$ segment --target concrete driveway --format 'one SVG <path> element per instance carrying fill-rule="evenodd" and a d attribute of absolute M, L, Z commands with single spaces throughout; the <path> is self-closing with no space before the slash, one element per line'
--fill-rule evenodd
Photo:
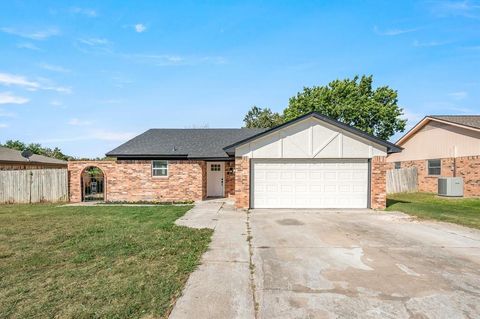
<path fill-rule="evenodd" d="M 417 221 L 402 213 L 378 212 L 367 210 L 253 210 L 248 214 L 234 210 L 231 203 L 199 205 L 177 223 L 194 227 L 210 227 L 215 229 L 210 249 L 203 257 L 201 266 L 191 276 L 183 293 L 172 313 L 171 318 L 435 318 L 480 318 L 480 231 L 444 223 Z"/>
<path fill-rule="evenodd" d="M 255 298 L 259 306 L 257 314 L 259 318 L 460 318 L 480 318 L 480 231 L 443 223 L 415 221 L 405 214 L 354 210 L 349 211 L 253 210 L 250 217 L 254 266 Z"/>

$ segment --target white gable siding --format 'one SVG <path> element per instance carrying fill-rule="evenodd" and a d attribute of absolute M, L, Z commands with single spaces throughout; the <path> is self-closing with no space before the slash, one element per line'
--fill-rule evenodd
<path fill-rule="evenodd" d="M 386 156 L 386 147 L 374 143 L 366 139 L 360 137 L 317 119 L 309 118 L 286 127 L 236 148 L 235 152 L 236 156 L 246 156 L 252 158 L 317 158 L 321 159 L 330 158 L 371 158 L 374 156 Z"/>
<path fill-rule="evenodd" d="M 387 159 L 388 162 L 417 160 L 443 158 L 455 157 L 476 156 L 480 155 L 480 132 L 443 123 L 432 121 L 427 124 L 404 143 L 401 146 L 405 149 L 400 153 L 390 154 Z"/>

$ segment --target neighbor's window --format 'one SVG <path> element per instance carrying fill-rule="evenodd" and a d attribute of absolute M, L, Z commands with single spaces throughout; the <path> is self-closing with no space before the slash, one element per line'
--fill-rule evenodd
<path fill-rule="evenodd" d="M 401 167 L 401 162 L 395 162 L 395 169 L 400 169 Z"/>
<path fill-rule="evenodd" d="M 428 160 L 428 175 L 441 175 L 441 160 L 439 159 L 435 159 L 431 160 Z"/>
<path fill-rule="evenodd" d="M 152 163 L 152 176 L 168 176 L 168 161 L 164 160 L 153 160 Z"/>

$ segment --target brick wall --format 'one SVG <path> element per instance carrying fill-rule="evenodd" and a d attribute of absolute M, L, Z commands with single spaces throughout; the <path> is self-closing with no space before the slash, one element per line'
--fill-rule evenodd
<path fill-rule="evenodd" d="M 470 156 L 466 157 L 456 158 L 456 176 L 463 177 L 464 183 L 464 192 L 465 196 L 469 197 L 474 196 L 480 196 L 480 156 Z"/>
<path fill-rule="evenodd" d="M 371 207 L 373 209 L 384 209 L 386 206 L 386 172 L 388 165 L 386 161 L 386 157 L 380 156 L 376 156 L 371 159 Z"/>
<path fill-rule="evenodd" d="M 224 177 L 225 183 L 225 197 L 229 198 L 233 198 L 235 195 L 235 174 L 234 170 L 235 166 L 235 162 L 233 161 L 229 161 L 225 162 L 225 179 Z"/>
<path fill-rule="evenodd" d="M 250 186 L 250 163 L 249 158 L 245 157 L 235 157 L 235 200 L 237 208 L 247 209 L 249 208 Z"/>
<path fill-rule="evenodd" d="M 480 156 L 468 156 L 468 157 L 450 158 L 445 158 L 441 159 L 441 177 L 450 177 L 454 176 L 454 168 L 456 168 L 456 177 L 463 177 L 464 181 L 464 196 L 469 197 L 476 196 L 480 196 Z M 438 176 L 428 176 L 427 160 L 417 160 L 413 161 L 405 161 L 401 162 L 401 168 L 416 167 L 418 174 L 418 187 L 420 192 L 427 192 L 436 193 L 438 189 Z M 394 169 L 394 163 L 389 163 L 389 169 Z"/>
<path fill-rule="evenodd" d="M 171 201 L 200 200 L 206 198 L 206 163 L 203 161 L 169 161 L 169 168 L 168 177 L 153 177 L 151 171 L 151 161 L 147 160 L 123 160 L 119 161 L 73 161 L 68 163 L 70 194 L 70 201 L 75 202 L 81 201 L 81 197 L 82 191 L 80 183 L 81 174 L 86 167 L 93 166 L 99 167 L 104 172 L 105 198 L 106 201 L 127 201 L 131 202 L 140 201 Z"/>

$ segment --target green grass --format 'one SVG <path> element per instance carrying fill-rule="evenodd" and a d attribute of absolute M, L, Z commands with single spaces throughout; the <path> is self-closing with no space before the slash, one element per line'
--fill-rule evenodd
<path fill-rule="evenodd" d="M 466 226 L 480 229 L 480 199 L 476 198 L 465 199 L 463 198 L 441 198 L 429 193 L 402 193 L 389 195 L 387 201 L 387 210 L 394 211 L 401 211 L 420 218 L 431 219 L 454 223 Z"/>
<path fill-rule="evenodd" d="M 131 207 L 59 207 L 52 205 L 0 205 L 0 318 L 158 318 L 167 316 L 190 274 L 197 266 L 210 241 L 212 230 L 199 230 L 176 226 L 173 222 L 191 208 L 191 206 Z"/>

